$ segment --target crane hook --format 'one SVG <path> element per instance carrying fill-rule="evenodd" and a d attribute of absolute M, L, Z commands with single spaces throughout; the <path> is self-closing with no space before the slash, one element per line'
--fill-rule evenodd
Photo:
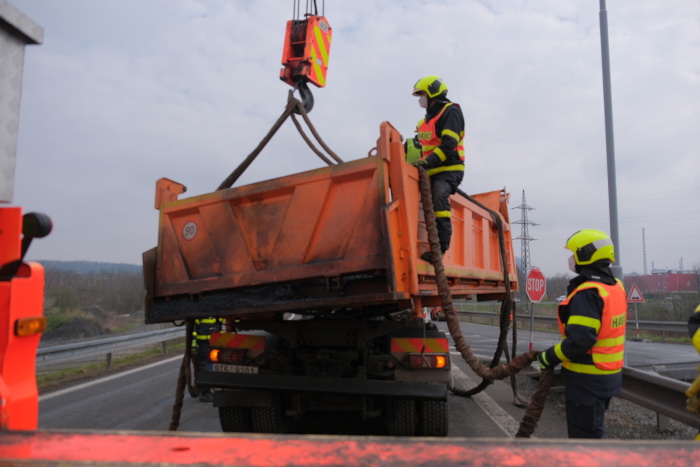
<path fill-rule="evenodd" d="M 312 94 L 306 83 L 306 79 L 300 79 L 296 81 L 295 88 L 299 90 L 300 95 L 302 104 L 306 113 L 309 113 L 312 109 L 314 105 L 314 99 Z M 300 114 L 299 110 L 295 108 L 294 111 L 295 113 Z"/>

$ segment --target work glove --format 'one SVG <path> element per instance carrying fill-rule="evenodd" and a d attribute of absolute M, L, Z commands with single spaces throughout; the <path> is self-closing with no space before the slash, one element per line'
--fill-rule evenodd
<path fill-rule="evenodd" d="M 543 351 L 537 354 L 537 360 L 540 366 L 540 370 L 543 371 L 553 366 L 548 360 L 547 357 L 547 351 Z"/>
<path fill-rule="evenodd" d="M 423 160 L 419 159 L 415 161 L 410 164 L 416 167 L 422 167 L 426 169 L 430 168 L 428 166 L 428 164 L 426 160 Z"/>

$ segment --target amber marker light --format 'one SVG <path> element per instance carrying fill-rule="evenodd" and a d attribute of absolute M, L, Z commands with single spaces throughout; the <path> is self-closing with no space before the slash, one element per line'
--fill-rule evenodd
<path fill-rule="evenodd" d="M 219 350 L 217 349 L 211 349 L 209 355 L 210 361 L 214 362 L 218 362 L 219 360 Z"/>
<path fill-rule="evenodd" d="M 443 356 L 436 356 L 436 368 L 445 368 L 447 359 Z"/>
<path fill-rule="evenodd" d="M 32 336 L 39 333 L 43 332 L 46 328 L 46 318 L 43 316 L 39 316 L 37 317 L 27 317 L 16 320 L 15 325 L 15 334 L 18 336 L 25 337 Z"/>

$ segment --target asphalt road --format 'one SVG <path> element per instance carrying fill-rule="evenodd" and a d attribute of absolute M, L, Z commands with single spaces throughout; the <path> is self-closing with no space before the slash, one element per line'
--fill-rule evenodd
<path fill-rule="evenodd" d="M 174 356 L 163 361 L 40 396 L 39 429 L 104 430 L 136 430 L 163 431 L 168 429 L 174 404 L 176 383 L 181 356 Z M 513 438 L 526 409 L 515 405 L 510 381 L 498 381 L 479 394 L 470 398 L 451 395 L 448 402 L 450 414 L 449 437 Z M 316 414 L 292 425 L 292 433 L 309 434 L 387 435 L 383 419 L 363 422 L 356 413 L 334 413 Z M 700 362 L 692 346 L 641 342 L 627 342 L 628 365 L 643 365 L 691 361 Z M 217 408 L 186 395 L 180 419 L 179 431 L 196 432 L 221 432 Z M 475 353 L 486 360 L 491 360 L 498 332 L 496 327 L 463 323 L 463 334 Z M 561 438 L 566 432 L 565 419 L 545 413 L 534 435 L 539 438 Z M 467 366 L 458 354 L 454 351 L 452 374 L 455 386 L 471 389 L 480 380 Z M 557 341 L 556 334 L 535 332 L 533 348 L 544 349 Z M 528 350 L 530 333 L 519 330 L 517 354 Z M 438 324 L 445 330 L 445 323 Z"/>

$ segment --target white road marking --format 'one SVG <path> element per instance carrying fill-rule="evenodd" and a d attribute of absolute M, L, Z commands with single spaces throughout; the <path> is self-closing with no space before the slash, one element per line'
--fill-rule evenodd
<path fill-rule="evenodd" d="M 39 401 L 43 401 L 75 391 L 86 388 L 124 376 L 140 371 L 152 368 L 159 365 L 182 359 L 182 355 L 174 357 L 130 370 L 108 376 L 97 380 L 91 381 L 75 386 L 39 396 Z"/>
<path fill-rule="evenodd" d="M 484 391 L 481 392 L 471 397 L 477 404 L 509 438 L 514 438 L 520 427 L 520 422 L 517 421 L 497 403 Z M 476 383 L 462 370 L 456 365 L 452 365 L 452 377 L 456 387 L 460 387 L 464 388 L 476 386 Z M 450 353 L 460 355 L 459 352 L 452 352 Z M 535 436 L 530 437 L 535 439 Z"/>

